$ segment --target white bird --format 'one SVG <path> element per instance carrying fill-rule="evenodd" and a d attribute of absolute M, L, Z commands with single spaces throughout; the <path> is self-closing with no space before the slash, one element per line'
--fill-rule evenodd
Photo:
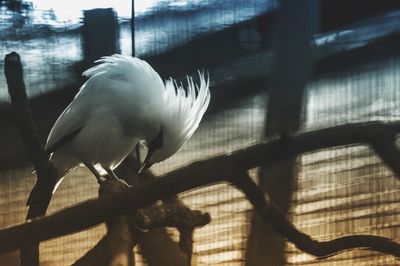
<path fill-rule="evenodd" d="M 67 172 L 82 163 L 89 168 L 98 179 L 102 176 L 98 173 L 102 168 L 111 176 L 117 178 L 113 171 L 135 148 L 139 142 L 144 142 L 148 149 L 147 155 L 141 167 L 142 171 L 148 169 L 151 165 L 165 160 L 178 151 L 183 144 L 191 137 L 197 128 L 210 102 L 209 81 L 199 70 L 200 85 L 195 84 L 191 78 L 187 78 L 188 85 L 186 90 L 171 78 L 164 83 L 157 72 L 146 62 L 138 58 L 128 56 L 115 55 L 102 58 L 95 63 L 101 63 L 82 73 L 89 78 L 83 85 L 74 99 L 58 118 L 50 132 L 45 148 L 51 156 L 51 160 L 58 172 L 59 180 L 55 190 Z"/>

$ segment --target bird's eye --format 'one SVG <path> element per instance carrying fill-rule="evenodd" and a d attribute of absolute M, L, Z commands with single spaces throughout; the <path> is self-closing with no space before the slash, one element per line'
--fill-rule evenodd
<path fill-rule="evenodd" d="M 161 128 L 156 138 L 155 138 L 148 144 L 149 149 L 155 150 L 163 148 L 163 128 Z"/>

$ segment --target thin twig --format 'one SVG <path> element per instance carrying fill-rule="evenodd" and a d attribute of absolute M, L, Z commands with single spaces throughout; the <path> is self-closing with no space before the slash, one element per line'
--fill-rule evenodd
<path fill-rule="evenodd" d="M 57 176 L 56 170 L 49 161 L 45 152 L 32 116 L 27 97 L 23 76 L 23 68 L 18 54 L 13 52 L 5 56 L 4 70 L 8 86 L 8 91 L 10 96 L 13 109 L 15 114 L 17 127 L 28 154 L 35 168 L 37 176 L 37 180 L 29 198 L 28 203 L 29 207 L 26 219 L 29 220 L 44 215 L 51 200 L 52 192 L 56 182 Z M 31 243 L 33 245 L 22 247 L 20 254 L 21 260 L 21 265 L 39 265 L 39 243 Z"/>

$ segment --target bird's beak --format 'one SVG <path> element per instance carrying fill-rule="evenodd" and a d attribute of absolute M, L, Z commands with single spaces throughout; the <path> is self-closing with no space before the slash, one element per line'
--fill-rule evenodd
<path fill-rule="evenodd" d="M 145 159 L 138 172 L 140 174 L 147 170 L 148 169 L 154 164 L 150 162 L 150 159 L 152 155 L 154 152 L 154 150 L 153 149 L 149 149 Z"/>

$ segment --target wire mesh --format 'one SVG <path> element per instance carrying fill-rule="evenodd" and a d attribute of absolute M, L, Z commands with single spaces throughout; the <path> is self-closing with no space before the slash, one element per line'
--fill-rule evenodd
<path fill-rule="evenodd" d="M 295 188 L 291 213 L 293 221 L 298 228 L 320 240 L 356 233 L 380 235 L 399 240 L 398 182 L 375 154 L 366 146 L 352 146 L 315 152 L 301 156 L 298 161 L 300 169 Z M 399 57 L 365 65 L 355 70 L 328 74 L 319 77 L 309 85 L 305 98 L 303 131 L 332 126 L 349 122 L 379 120 L 398 120 L 400 116 L 400 92 Z M 260 14 L 273 6 L 273 2 L 263 1 L 211 1 L 162 1 L 138 15 L 136 23 L 136 45 L 138 55 L 155 55 L 177 46 L 187 44 L 192 40 L 208 33 L 218 31 Z M 14 50 L 20 52 L 25 68 L 25 80 L 30 96 L 61 88 L 77 77 L 70 68 L 82 58 L 80 29 L 65 22 L 61 28 L 43 27 L 38 24 L 31 27 L 28 22 L 38 15 L 21 12 L 12 12 L 2 7 L 0 27 L 4 38 L 0 44 L 1 55 Z M 192 208 L 210 212 L 213 223 L 195 231 L 193 265 L 245 265 L 244 259 L 251 207 L 238 191 L 226 184 L 219 184 L 181 194 L 182 200 Z M 259 141 L 263 133 L 267 97 L 264 92 L 231 102 L 220 111 L 208 114 L 191 140 L 173 158 L 154 168 L 156 174 L 164 173 L 195 160 L 237 149 Z M 0 224 L 2 228 L 25 221 L 25 202 L 34 181 L 31 169 L 0 172 Z M 81 256 L 99 240 L 105 231 L 103 225 L 80 233 L 45 242 L 41 247 L 41 258 L 44 265 L 69 265 Z M 86 169 L 78 168 L 67 176 L 54 197 L 50 206 L 49 213 L 56 211 L 89 198 L 97 197 L 97 184 Z M 287 261 L 289 265 L 343 265 L 351 263 L 358 265 L 392 265 L 397 262 L 391 257 L 376 253 L 358 250 L 344 253 L 325 260 L 317 260 L 299 251 L 289 244 L 287 250 Z M 131 54 L 130 25 L 121 17 L 121 54 Z M 0 255 L 0 265 L 18 265 L 18 253 Z M 4 76 L 0 75 L 0 101 L 8 101 Z M 145 264 L 136 248 L 138 265 Z M 47 20 L 54 18 L 53 13 L 46 12 Z M 258 173 L 254 168 L 251 173 L 255 179 Z M 171 235 L 176 239 L 177 233 L 172 230 Z"/>

